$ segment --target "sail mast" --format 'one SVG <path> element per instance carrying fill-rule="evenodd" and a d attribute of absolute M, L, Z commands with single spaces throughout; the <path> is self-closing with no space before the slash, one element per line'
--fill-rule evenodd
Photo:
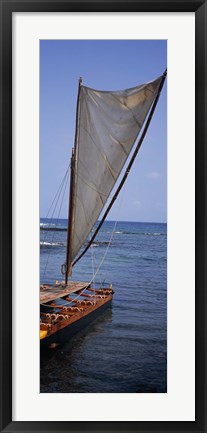
<path fill-rule="evenodd" d="M 144 128 L 140 138 L 135 149 L 130 161 L 127 167 L 124 175 L 121 182 L 118 187 L 109 204 L 104 214 L 88 244 L 86 247 L 79 256 L 75 259 L 71 265 L 72 266 L 74 266 L 86 252 L 92 243 L 100 229 L 108 214 L 119 193 L 123 186 L 129 173 L 135 159 L 139 150 L 144 139 L 151 121 L 157 104 L 164 84 L 167 73 L 167 67 L 165 71 L 163 74 L 162 78 L 157 95 L 153 103 L 149 114 Z"/>
<path fill-rule="evenodd" d="M 70 276 L 72 272 L 72 259 L 71 261 L 72 253 L 72 240 L 74 228 L 74 218 L 75 196 L 75 184 L 77 160 L 77 147 L 78 137 L 79 115 L 79 107 L 80 91 L 82 83 L 82 77 L 80 77 L 79 82 L 77 102 L 76 111 L 76 125 L 75 134 L 74 147 L 72 150 L 71 164 L 70 171 L 70 186 L 69 199 L 68 222 L 68 227 L 66 256 L 65 277 L 65 284 L 67 285 L 68 280 L 68 276 Z"/>

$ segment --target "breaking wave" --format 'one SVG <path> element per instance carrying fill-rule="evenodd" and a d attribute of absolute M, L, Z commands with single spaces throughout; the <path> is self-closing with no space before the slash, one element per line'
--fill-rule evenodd
<path fill-rule="evenodd" d="M 40 243 L 40 247 L 43 248 L 56 247 L 64 247 L 66 246 L 66 242 L 49 242 L 41 241 Z"/>
<path fill-rule="evenodd" d="M 46 225 L 48 224 L 42 225 L 40 223 L 40 230 L 49 231 L 67 231 L 67 228 L 65 227 L 61 227 L 55 226 L 55 225 L 54 223 L 52 228 L 51 225 Z"/>
<path fill-rule="evenodd" d="M 136 235 L 151 236 L 166 236 L 166 234 L 164 233 L 158 233 L 142 232 L 132 232 L 124 231 L 121 233 L 129 235 Z"/>

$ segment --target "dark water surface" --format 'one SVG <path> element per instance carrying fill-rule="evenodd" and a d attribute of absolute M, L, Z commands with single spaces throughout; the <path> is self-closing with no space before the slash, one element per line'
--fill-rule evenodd
<path fill-rule="evenodd" d="M 75 266 L 72 280 L 90 281 L 93 275 L 92 262 L 96 271 L 104 255 L 113 230 L 114 235 L 103 264 L 95 279 L 96 284 L 112 282 L 115 293 L 112 304 L 104 313 L 84 330 L 69 340 L 66 344 L 45 356 L 41 356 L 40 392 L 94 392 L 117 392 L 121 393 L 142 392 L 162 393 L 167 391 L 167 224 L 149 223 L 119 222 L 114 226 L 115 222 L 106 221 L 102 227 L 92 248 L 88 250 L 83 259 Z M 66 220 L 52 221 L 52 226 L 47 219 L 41 219 L 41 283 L 52 283 L 63 280 L 60 270 L 61 264 L 65 262 L 66 228 Z"/>

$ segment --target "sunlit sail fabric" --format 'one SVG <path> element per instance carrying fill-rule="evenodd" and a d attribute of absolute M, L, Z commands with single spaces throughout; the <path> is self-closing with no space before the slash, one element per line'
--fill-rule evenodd
<path fill-rule="evenodd" d="M 155 80 L 143 85 L 121 91 L 98 91 L 81 85 L 79 100 L 78 134 L 77 141 L 77 155 L 74 205 L 75 203 L 74 218 L 74 224 L 73 235 L 71 241 L 72 256 L 69 260 L 73 261 L 87 238 L 98 218 L 114 186 L 130 152 L 134 144 L 151 106 L 157 94 L 162 77 L 160 77 Z"/>

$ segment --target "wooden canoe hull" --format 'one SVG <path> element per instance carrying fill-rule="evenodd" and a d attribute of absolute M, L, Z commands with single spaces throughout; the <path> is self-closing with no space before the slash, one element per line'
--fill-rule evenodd
<path fill-rule="evenodd" d="M 89 308 L 88 311 L 85 311 L 84 315 L 77 315 L 77 319 L 70 323 L 70 322 L 66 324 L 55 332 L 45 338 L 40 340 L 40 347 L 41 351 L 47 349 L 52 349 L 58 346 L 63 344 L 71 338 L 75 334 L 79 332 L 88 325 L 94 320 L 101 314 L 103 313 L 106 308 L 110 305 L 112 300 L 112 296 L 110 296 L 102 302 L 95 308 Z"/>

